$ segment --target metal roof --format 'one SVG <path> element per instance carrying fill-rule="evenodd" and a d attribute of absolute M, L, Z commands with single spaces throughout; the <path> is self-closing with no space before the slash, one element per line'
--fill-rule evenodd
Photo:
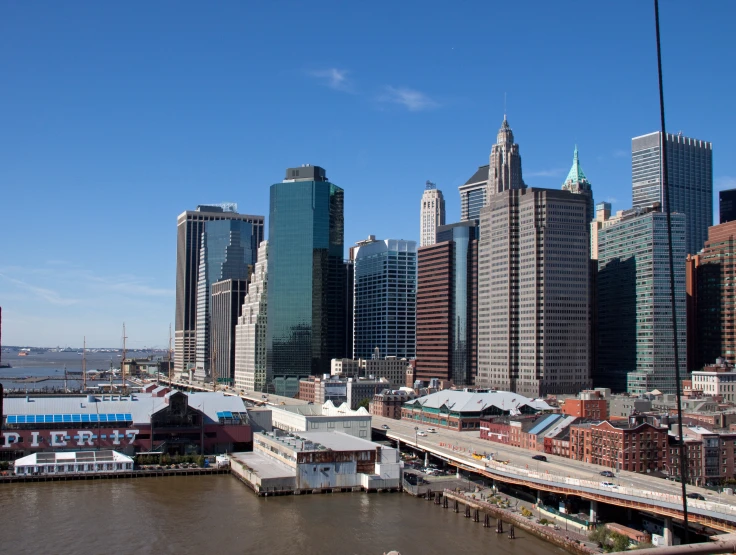
<path fill-rule="evenodd" d="M 513 392 L 499 391 L 479 392 L 459 390 L 442 390 L 408 402 L 407 404 L 418 403 L 425 407 L 438 409 L 443 406 L 455 412 L 479 412 L 490 406 L 494 406 L 504 411 L 516 411 L 525 405 L 540 411 L 548 410 L 552 408 L 544 401 L 540 399 L 534 400 Z"/>
<path fill-rule="evenodd" d="M 486 182 L 489 176 L 489 164 L 484 166 L 480 166 L 472 176 L 466 181 L 465 185 L 473 184 L 477 183 Z"/>
<path fill-rule="evenodd" d="M 177 391 L 173 391 L 164 397 L 158 397 L 149 393 L 137 393 L 131 396 L 105 395 L 50 397 L 39 396 L 19 397 L 9 397 L 4 399 L 4 411 L 7 415 L 16 417 L 14 422 L 7 423 L 37 423 L 43 422 L 64 423 L 111 422 L 109 415 L 115 415 L 112 421 L 123 421 L 137 423 L 150 423 L 151 415 L 168 406 L 168 399 Z M 183 393 L 188 399 L 189 406 L 202 412 L 213 422 L 219 422 L 219 412 L 247 412 L 243 400 L 237 396 L 225 395 L 221 392 L 201 392 L 188 394 Z M 28 416 L 33 416 L 33 421 L 29 422 Z M 39 420 L 39 416 L 43 416 L 43 421 Z M 49 415 L 53 420 L 46 420 Z M 19 421 L 22 416 L 25 422 Z M 125 417 L 120 420 L 119 415 Z"/>
<path fill-rule="evenodd" d="M 551 414 L 542 418 L 527 432 L 531 435 L 536 435 L 545 430 L 550 426 L 558 420 L 562 418 L 562 416 L 558 414 Z"/>
<path fill-rule="evenodd" d="M 34 466 L 46 464 L 67 464 L 105 462 L 124 462 L 133 463 L 133 458 L 113 450 L 101 450 L 99 451 L 65 451 L 43 452 L 34 453 L 18 459 L 13 463 L 16 468 L 23 466 Z"/>

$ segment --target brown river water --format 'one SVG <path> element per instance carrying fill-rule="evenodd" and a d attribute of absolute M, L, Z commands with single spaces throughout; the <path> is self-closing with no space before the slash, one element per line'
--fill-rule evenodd
<path fill-rule="evenodd" d="M 514 541 L 448 509 L 442 509 L 430 502 L 399 493 L 383 494 L 349 493 L 259 498 L 232 476 L 150 478 L 124 481 L 79 481 L 1 485 L 0 491 L 0 553 L 7 554 L 219 554 L 353 554 L 380 555 L 393 549 L 404 555 L 434 554 L 561 555 L 565 552 L 519 530 Z"/>

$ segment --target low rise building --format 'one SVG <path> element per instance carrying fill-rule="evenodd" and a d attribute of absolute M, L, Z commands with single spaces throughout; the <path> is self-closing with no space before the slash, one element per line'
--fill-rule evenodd
<path fill-rule="evenodd" d="M 317 431 L 336 432 L 341 432 L 360 438 L 367 439 L 371 438 L 371 415 L 364 409 L 357 411 L 345 411 L 341 413 L 325 414 L 321 405 L 314 404 L 310 405 L 287 405 L 271 407 L 272 421 L 273 427 L 283 431 L 297 433 Z"/>
<path fill-rule="evenodd" d="M 570 458 L 610 468 L 638 472 L 664 471 L 667 463 L 668 445 L 668 431 L 666 427 L 657 427 L 650 424 L 633 422 L 617 423 L 605 421 L 598 423 L 584 423 L 570 425 Z"/>
<path fill-rule="evenodd" d="M 648 412 L 652 410 L 652 401 L 644 398 L 626 395 L 615 395 L 608 398 L 608 415 L 612 418 L 624 418 L 628 419 L 628 417 L 637 414 Z"/>
<path fill-rule="evenodd" d="M 701 486 L 722 484 L 726 480 L 736 478 L 734 458 L 736 454 L 736 434 L 732 433 L 720 434 L 701 426 L 685 426 L 683 430 L 684 441 L 688 463 L 687 482 Z M 681 478 L 680 455 L 680 449 L 678 437 L 671 432 L 668 450 L 667 473 L 671 476 Z"/>
<path fill-rule="evenodd" d="M 401 408 L 403 404 L 417 397 L 413 389 L 405 388 L 397 390 L 385 389 L 379 393 L 375 394 L 369 405 L 369 412 L 373 415 L 400 420 L 401 416 Z"/>
<path fill-rule="evenodd" d="M 401 467 L 398 450 L 340 432 L 276 433 L 259 433 L 254 436 L 254 449 L 252 453 L 234 453 L 231 458 L 231 470 L 259 494 L 273 493 L 353 490 L 357 489 L 372 490 L 399 490 Z"/>
<path fill-rule="evenodd" d="M 580 393 L 577 398 L 569 398 L 560 400 L 559 405 L 560 411 L 564 414 L 580 418 L 585 418 L 597 420 L 605 420 L 608 416 L 608 408 L 606 399 L 603 397 L 600 391 L 592 390 L 585 390 Z"/>
<path fill-rule="evenodd" d="M 402 408 L 402 419 L 459 431 L 475 431 L 480 429 L 483 419 L 492 416 L 534 414 L 553 411 L 546 401 L 530 399 L 516 393 L 500 391 L 443 390 L 406 402 Z"/>
<path fill-rule="evenodd" d="M 332 359 L 331 364 L 331 375 L 343 378 L 361 378 L 378 380 L 385 379 L 390 383 L 389 387 L 397 388 L 405 386 L 407 370 L 410 365 L 410 361 L 404 358 L 390 357 L 380 358 L 376 357 L 371 359 Z"/>
<path fill-rule="evenodd" d="M 242 399 L 236 396 L 227 396 L 220 392 L 185 393 L 149 384 L 142 392 L 129 395 L 70 395 L 61 397 L 31 396 L 5 398 L 0 455 L 0 459 L 12 460 L 31 453 L 70 450 L 115 450 L 130 455 L 143 451 L 154 451 L 172 454 L 213 454 L 249 448 L 252 440 L 247 410 Z"/>
<path fill-rule="evenodd" d="M 731 365 L 724 360 L 719 358 L 714 365 L 706 366 L 700 371 L 693 371 L 691 374 L 691 386 L 694 391 L 702 391 L 703 395 L 711 396 L 721 401 L 732 403 L 736 403 L 736 372 Z"/>
<path fill-rule="evenodd" d="M 133 458 L 112 450 L 102 450 L 100 451 L 73 451 L 39 452 L 31 454 L 16 460 L 13 466 L 15 474 L 20 476 L 33 475 L 97 474 L 129 472 L 133 470 L 134 464 Z"/>

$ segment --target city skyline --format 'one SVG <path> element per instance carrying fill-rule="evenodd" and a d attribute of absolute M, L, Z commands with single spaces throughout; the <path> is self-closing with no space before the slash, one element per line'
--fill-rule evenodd
<path fill-rule="evenodd" d="M 588 52 L 559 40 L 555 31 L 567 12 L 540 5 L 531 15 L 514 6 L 478 7 L 473 20 L 502 16 L 513 32 L 529 31 L 532 41 L 523 48 L 503 46 L 508 55 L 503 79 L 484 78 L 459 92 L 453 83 L 474 78 L 493 57 L 493 49 L 466 32 L 467 13 L 461 8 L 450 14 L 430 6 L 421 16 L 426 23 L 444 22 L 448 33 L 431 40 L 421 28 L 383 42 L 381 54 L 397 50 L 396 60 L 377 67 L 361 52 L 361 41 L 374 50 L 379 41 L 369 36 L 376 17 L 391 31 L 412 14 L 413 6 L 402 6 L 389 22 L 379 9 L 376 14 L 345 12 L 333 17 L 359 16 L 368 27 L 355 30 L 343 53 L 290 39 L 276 51 L 251 60 L 247 53 L 275 28 L 251 29 L 249 38 L 242 38 L 244 11 L 232 4 L 202 14 L 193 6 L 182 6 L 163 34 L 159 28 L 173 15 L 163 7 L 152 7 L 149 21 L 139 21 L 113 7 L 34 10 L 26 5 L 7 8 L 0 66 L 10 85 L 0 92 L 0 101 L 15 108 L 7 114 L 0 158 L 7 207 L 0 229 L 5 238 L 0 259 L 0 304 L 4 309 L 4 343 L 80 346 L 84 335 L 92 348 L 121 345 L 122 321 L 128 324 L 129 348 L 166 347 L 169 324 L 174 325 L 175 239 L 172 230 L 176 215 L 199 204 L 233 201 L 249 214 L 267 214 L 269 186 L 285 167 L 308 163 L 329 167 L 331 177 L 345 188 L 345 241 L 349 246 L 368 234 L 418 241 L 416 219 L 403 213 L 418 203 L 428 178 L 444 191 L 448 224 L 460 220 L 458 187 L 487 159 L 503 114 L 503 94 L 508 91 L 508 118 L 523 147 L 524 179 L 530 187 L 558 188 L 569 167 L 569 153 L 577 143 L 595 187 L 596 202 L 610 200 L 614 210 L 631 208 L 631 138 L 658 130 L 655 60 L 651 45 L 652 9 L 632 2 L 620 10 L 598 7 L 575 11 Z M 731 79 L 716 60 L 702 59 L 675 38 L 685 33 L 704 48 L 719 48 L 729 60 L 734 50 L 726 23 L 735 8 L 726 3 L 706 14 L 683 5 L 668 5 L 662 11 L 665 87 L 669 130 L 714 143 L 714 224 L 718 221 L 717 191 L 736 185 L 736 165 L 727 155 L 735 146 L 728 133 L 733 116 L 726 95 Z M 288 136 L 276 131 L 300 115 L 321 125 L 325 138 L 317 144 L 297 127 Z M 595 86 L 589 94 L 569 94 L 564 86 L 572 59 Z M 594 24 L 603 18 L 632 30 L 625 44 L 617 33 L 602 30 Z M 310 15 L 296 7 L 286 17 L 329 21 L 330 14 L 319 7 Z M 199 30 L 187 46 L 196 21 L 203 17 L 215 30 Z M 27 42 L 36 26 L 48 31 L 38 42 Z M 128 49 L 129 30 L 138 37 L 139 48 Z M 290 82 L 281 90 L 262 84 L 276 80 Z M 226 70 L 237 62 L 248 80 Z M 449 78 L 439 80 L 429 66 L 439 66 Z M 380 179 L 375 180 L 368 167 L 382 164 Z M 265 114 L 254 114 L 248 103 L 258 106 Z M 407 73 L 405 61 L 418 60 Z M 713 87 L 699 86 L 706 77 Z M 632 93 L 631 80 L 640 82 Z"/>

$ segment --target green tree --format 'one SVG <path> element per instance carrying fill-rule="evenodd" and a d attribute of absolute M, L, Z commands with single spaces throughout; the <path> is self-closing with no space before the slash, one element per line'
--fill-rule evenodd
<path fill-rule="evenodd" d="M 367 410 L 369 410 L 370 399 L 366 398 L 367 399 L 364 399 L 359 403 L 358 408 L 362 407 L 366 409 Z"/>
<path fill-rule="evenodd" d="M 622 534 L 615 532 L 611 532 L 609 537 L 611 550 L 613 552 L 619 552 L 626 551 L 629 547 L 630 541 L 628 537 Z"/>

